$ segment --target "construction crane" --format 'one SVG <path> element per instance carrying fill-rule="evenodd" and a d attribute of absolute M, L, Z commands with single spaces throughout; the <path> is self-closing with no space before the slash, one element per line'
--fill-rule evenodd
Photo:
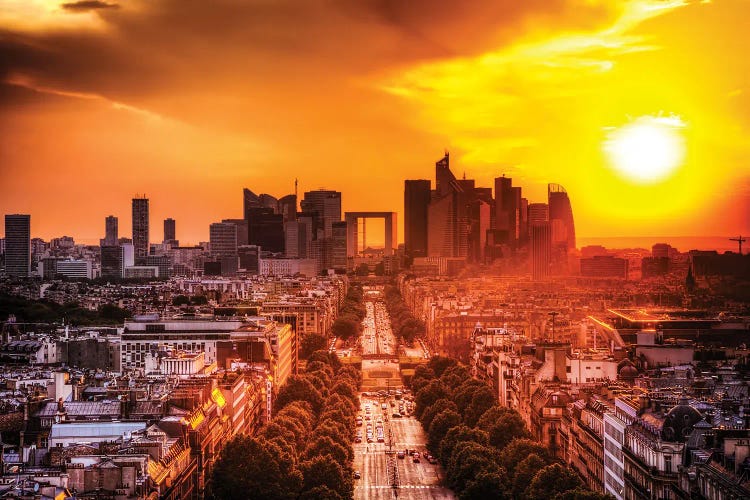
<path fill-rule="evenodd" d="M 739 254 L 742 255 L 742 244 L 747 240 L 740 235 L 736 238 L 731 238 L 728 240 L 733 241 L 734 241 L 738 243 L 739 250 Z"/>

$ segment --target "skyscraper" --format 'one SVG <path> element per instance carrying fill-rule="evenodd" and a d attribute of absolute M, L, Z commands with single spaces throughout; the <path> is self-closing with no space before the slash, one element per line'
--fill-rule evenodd
<path fill-rule="evenodd" d="M 146 256 L 149 254 L 149 199 L 145 197 L 132 199 L 132 239 L 135 255 L 135 260 L 137 265 L 144 265 Z"/>
<path fill-rule="evenodd" d="M 105 239 L 100 243 L 104 246 L 110 246 L 117 245 L 118 239 L 118 218 L 111 215 L 105 218 Z"/>
<path fill-rule="evenodd" d="M 556 247 L 563 248 L 566 252 L 576 248 L 576 241 L 574 221 L 571 204 L 566 190 L 560 184 L 548 184 L 548 195 L 549 219 L 552 230 L 552 244 Z"/>
<path fill-rule="evenodd" d="M 332 224 L 335 222 L 340 222 L 342 214 L 341 209 L 341 192 L 329 190 L 318 190 L 314 191 L 305 192 L 301 205 L 302 212 L 313 212 L 317 213 L 325 238 L 330 238 L 332 235 Z"/>
<path fill-rule="evenodd" d="M 551 236 L 550 225 L 548 221 L 535 221 L 530 223 L 531 264 L 532 266 L 532 279 L 536 281 L 546 278 L 550 274 L 551 254 Z"/>
<path fill-rule="evenodd" d="M 529 226 L 541 222 L 549 222 L 549 206 L 544 203 L 532 203 L 528 205 L 528 222 Z"/>
<path fill-rule="evenodd" d="M 285 251 L 285 239 L 283 215 L 275 213 L 271 208 L 263 207 L 250 208 L 245 214 L 248 225 L 248 244 L 260 246 L 262 250 L 276 253 Z"/>
<path fill-rule="evenodd" d="M 423 257 L 427 256 L 428 209 L 431 198 L 431 180 L 405 180 L 404 189 L 404 207 L 405 227 L 404 231 L 405 243 L 405 250 L 408 257 Z"/>
<path fill-rule="evenodd" d="M 164 219 L 164 236 L 163 240 L 165 243 L 172 242 L 176 240 L 176 229 L 175 220 L 171 218 Z"/>
<path fill-rule="evenodd" d="M 237 242 L 237 226 L 231 223 L 214 223 L 210 225 L 210 244 L 211 254 L 216 257 L 231 256 L 236 256 L 238 247 Z"/>
<path fill-rule="evenodd" d="M 429 257 L 468 257 L 469 241 L 470 221 L 469 206 L 476 197 L 473 181 L 457 180 L 450 169 L 448 153 L 435 164 L 436 189 L 432 192 L 431 200 L 428 210 L 428 219 L 427 252 Z"/>
<path fill-rule="evenodd" d="M 7 214 L 5 217 L 5 259 L 6 275 L 14 277 L 29 277 L 31 269 L 31 249 L 30 226 L 30 215 L 26 214 Z"/>

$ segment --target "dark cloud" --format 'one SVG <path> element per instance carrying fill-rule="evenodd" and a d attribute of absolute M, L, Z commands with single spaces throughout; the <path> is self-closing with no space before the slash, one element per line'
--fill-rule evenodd
<path fill-rule="evenodd" d="M 80 1 L 65 3 L 62 4 L 63 9 L 73 12 L 85 12 L 93 10 L 110 9 L 116 9 L 120 7 L 119 4 L 106 2 L 98 0 L 80 0 Z"/>
<path fill-rule="evenodd" d="M 416 0 L 406 2 L 395 0 L 307 0 L 244 1 L 230 0 L 173 0 L 135 1 L 126 9 L 99 8 L 112 3 L 91 0 L 66 4 L 78 8 L 98 8 L 98 15 L 109 29 L 88 31 L 46 30 L 37 33 L 0 31 L 0 78 L 21 74 L 44 86 L 99 95 L 168 114 L 184 112 L 179 96 L 214 95 L 227 107 L 252 106 L 253 101 L 308 94 L 336 94 L 330 90 L 370 75 L 432 59 L 471 55 L 498 48 L 527 33 L 530 25 L 537 27 L 549 25 L 551 29 L 574 29 L 582 24 L 605 23 L 608 13 L 575 0 L 482 1 Z"/>

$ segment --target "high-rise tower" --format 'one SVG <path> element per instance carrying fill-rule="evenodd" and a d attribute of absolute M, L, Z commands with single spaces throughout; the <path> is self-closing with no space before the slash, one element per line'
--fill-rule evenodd
<path fill-rule="evenodd" d="M 118 218 L 111 215 L 105 218 L 105 239 L 100 243 L 104 246 L 112 246 L 117 245 L 118 241 Z"/>
<path fill-rule="evenodd" d="M 342 214 L 341 209 L 341 192 L 329 190 L 306 191 L 300 205 L 303 212 L 313 212 L 317 213 L 320 224 L 324 232 L 324 237 L 328 238 L 332 237 L 332 223 L 341 221 Z"/>
<path fill-rule="evenodd" d="M 431 198 L 431 180 L 405 180 L 404 191 L 404 208 L 405 226 L 404 233 L 406 254 L 410 257 L 423 257 L 427 256 L 428 210 Z"/>
<path fill-rule="evenodd" d="M 164 219 L 164 235 L 163 242 L 171 242 L 176 240 L 176 225 L 175 220 L 171 218 Z"/>
<path fill-rule="evenodd" d="M 132 199 L 132 241 L 134 248 L 135 260 L 137 265 L 142 265 L 149 253 L 149 199 L 145 197 Z"/>
<path fill-rule="evenodd" d="M 5 216 L 5 260 L 6 274 L 13 277 L 29 277 L 31 269 L 31 249 L 30 226 L 30 215 L 26 214 L 9 214 Z"/>
<path fill-rule="evenodd" d="M 566 251 L 576 248 L 576 240 L 573 214 L 570 200 L 566 191 L 560 184 L 548 184 L 548 195 L 549 219 L 552 231 L 552 242 L 553 246 L 562 248 Z"/>

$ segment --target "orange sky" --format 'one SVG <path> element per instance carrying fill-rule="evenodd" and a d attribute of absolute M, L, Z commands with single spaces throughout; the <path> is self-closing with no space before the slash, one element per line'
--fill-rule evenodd
<path fill-rule="evenodd" d="M 570 192 L 579 236 L 725 235 L 750 232 L 750 0 L 532 0 L 520 1 L 386 0 L 219 0 L 215 1 L 157 0 L 102 1 L 0 0 L 0 213 L 32 213 L 32 235 L 47 238 L 67 234 L 89 242 L 103 236 L 105 215 L 119 215 L 121 236 L 130 234 L 130 198 L 144 192 L 151 200 L 151 241 L 161 241 L 161 220 L 173 216 L 181 242 L 206 241 L 210 222 L 241 215 L 241 187 L 280 196 L 292 192 L 295 176 L 301 192 L 322 187 L 343 191 L 344 210 L 403 210 L 403 179 L 433 177 L 435 161 L 449 148 L 454 172 L 490 187 L 492 178 L 505 172 L 532 201 L 544 201 L 546 182 L 558 182 Z M 668 178 L 646 186 L 621 176 L 610 167 L 602 149 L 608 131 L 644 116 L 680 117 L 687 149 L 684 163 Z"/>

